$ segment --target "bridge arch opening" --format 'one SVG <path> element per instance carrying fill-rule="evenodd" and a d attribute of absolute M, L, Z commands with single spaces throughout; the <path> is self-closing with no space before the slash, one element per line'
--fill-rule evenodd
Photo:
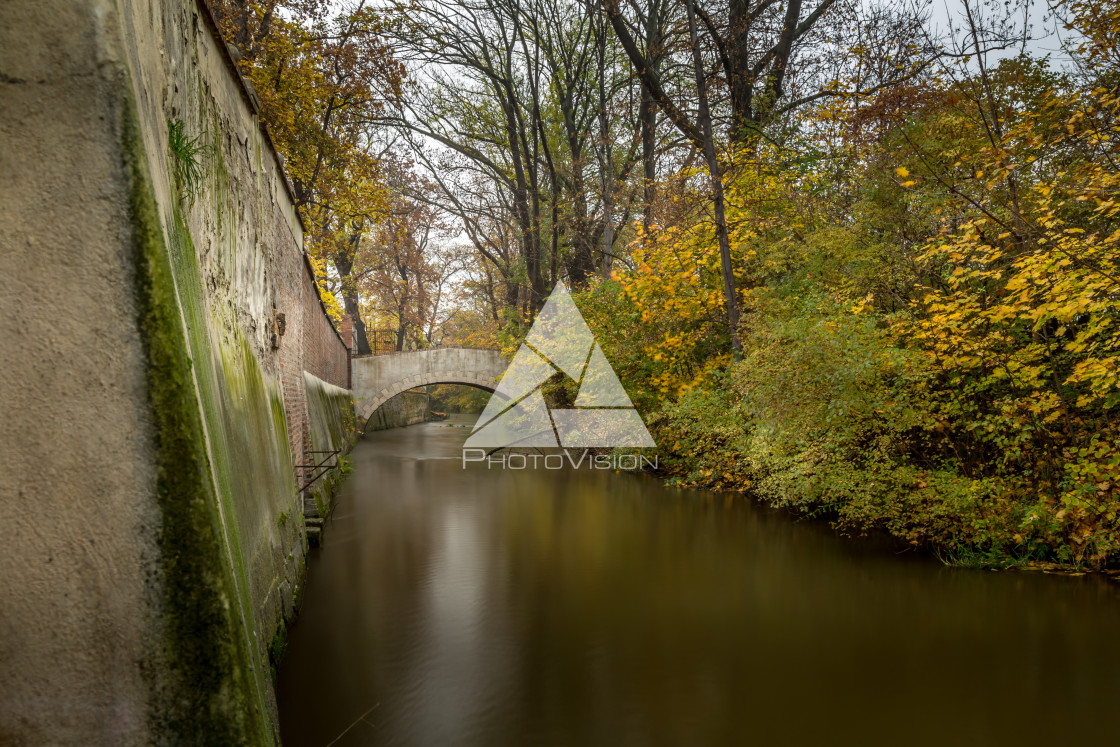
<path fill-rule="evenodd" d="M 401 382 L 397 382 L 386 387 L 383 394 L 379 394 L 371 399 L 364 399 L 357 403 L 357 411 L 360 419 L 368 419 L 379 409 L 395 397 L 407 392 L 416 391 L 423 392 L 428 385 L 458 385 L 470 387 L 493 393 L 495 385 L 493 381 L 480 379 L 472 380 L 453 379 L 449 378 L 441 378 L 420 384 Z"/>
<path fill-rule="evenodd" d="M 394 397 L 416 388 L 444 384 L 459 384 L 492 392 L 505 369 L 506 363 L 497 351 L 465 348 L 442 348 L 352 358 L 352 389 L 356 402 L 357 415 L 361 421 L 367 421 L 382 407 Z"/>
<path fill-rule="evenodd" d="M 493 381 L 465 381 L 448 379 L 406 388 L 402 385 L 389 387 L 389 394 L 370 404 L 358 403 L 359 418 L 366 412 L 362 429 L 364 433 L 415 424 L 434 419 L 442 419 L 450 413 L 474 413 L 481 412 L 488 398 L 482 397 L 477 399 L 477 406 L 465 409 L 448 406 L 446 391 L 439 392 L 449 387 L 468 389 L 476 392 L 489 394 L 494 391 Z M 433 400 L 433 394 L 442 394 L 441 398 Z"/>

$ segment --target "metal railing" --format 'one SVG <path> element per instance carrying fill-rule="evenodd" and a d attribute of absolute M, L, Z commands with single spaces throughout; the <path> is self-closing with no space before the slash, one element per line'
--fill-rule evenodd
<path fill-rule="evenodd" d="M 325 454 L 329 455 L 323 461 L 316 464 L 301 464 L 295 465 L 298 475 L 301 471 L 306 480 L 297 492 L 301 493 L 304 491 L 330 470 L 338 466 L 338 457 L 340 450 L 336 449 L 334 450 L 311 450 L 305 451 L 305 454 Z M 311 473 L 311 478 L 306 476 Z"/>
<path fill-rule="evenodd" d="M 378 355 L 398 352 L 396 347 L 397 343 L 397 334 L 395 330 L 389 329 L 366 329 L 366 336 L 373 355 Z"/>

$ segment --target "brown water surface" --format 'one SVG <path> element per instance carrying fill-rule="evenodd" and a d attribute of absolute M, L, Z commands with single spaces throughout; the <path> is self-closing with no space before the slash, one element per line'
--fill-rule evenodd
<path fill-rule="evenodd" d="M 371 433 L 353 450 L 354 471 L 342 489 L 321 550 L 313 551 L 303 605 L 277 678 L 282 734 L 286 747 L 337 745 L 1044 745 L 1120 745 L 1120 584 L 1099 578 L 949 569 L 929 558 L 897 553 L 874 542 L 843 539 L 823 524 L 796 520 L 738 497 L 665 489 L 654 478 L 600 471 L 495 470 L 458 460 L 467 419 Z"/>

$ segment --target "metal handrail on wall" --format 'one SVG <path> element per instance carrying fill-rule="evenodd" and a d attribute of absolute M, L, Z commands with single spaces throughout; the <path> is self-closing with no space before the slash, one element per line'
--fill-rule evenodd
<path fill-rule="evenodd" d="M 338 456 L 340 452 L 339 448 L 334 450 L 311 450 L 305 451 L 305 454 L 327 454 L 328 456 L 321 462 L 317 464 L 301 464 L 295 465 L 297 470 L 301 470 L 305 476 L 310 472 L 313 473 L 311 477 L 307 479 L 297 492 L 302 493 L 330 470 L 338 466 Z"/>

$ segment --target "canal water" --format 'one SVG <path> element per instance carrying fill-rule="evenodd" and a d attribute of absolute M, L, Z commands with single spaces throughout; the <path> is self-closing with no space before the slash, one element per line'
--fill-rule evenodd
<path fill-rule="evenodd" d="M 954 569 L 873 541 L 841 539 L 825 524 L 794 519 L 735 496 L 669 489 L 646 476 L 599 471 L 488 470 L 484 464 L 461 465 L 459 449 L 469 430 L 463 419 L 368 434 L 353 451 L 354 470 L 341 491 L 321 549 L 313 551 L 300 615 L 292 630 L 277 684 L 283 743 L 288 747 L 339 745 L 605 745 L 1120 745 L 1120 584 L 1098 578 Z"/>

